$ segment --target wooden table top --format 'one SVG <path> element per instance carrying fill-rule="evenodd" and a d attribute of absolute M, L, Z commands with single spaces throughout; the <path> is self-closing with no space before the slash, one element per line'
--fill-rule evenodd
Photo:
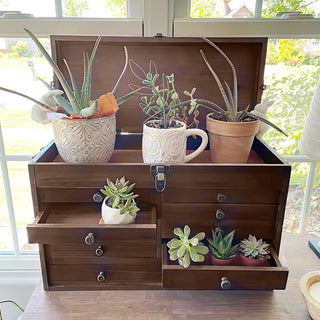
<path fill-rule="evenodd" d="M 281 246 L 280 257 L 283 266 L 289 267 L 289 276 L 286 290 L 262 291 L 240 291 L 160 290 L 102 291 L 44 291 L 41 283 L 37 286 L 23 315 L 22 320 L 79 320 L 83 319 L 98 320 L 205 320 L 249 319 L 266 320 L 285 320 L 289 319 L 310 320 L 305 304 L 299 290 L 299 280 L 306 272 L 320 270 L 320 260 L 308 246 L 307 241 L 313 236 L 284 233 Z"/>

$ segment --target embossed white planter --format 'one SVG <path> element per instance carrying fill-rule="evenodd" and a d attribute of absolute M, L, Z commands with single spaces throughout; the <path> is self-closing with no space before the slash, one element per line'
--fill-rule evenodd
<path fill-rule="evenodd" d="M 143 161 L 146 163 L 183 163 L 188 162 L 200 154 L 205 148 L 208 142 L 208 138 L 206 132 L 200 129 L 187 129 L 185 123 L 178 121 L 176 121 L 182 125 L 178 128 L 166 128 L 168 129 L 153 128 L 148 126 L 148 121 L 143 127 L 143 134 L 142 145 Z M 199 135 L 202 139 L 201 145 L 195 151 L 190 154 L 186 155 L 186 145 L 187 137 L 193 135 Z M 158 120 L 152 120 L 153 122 Z"/>
<path fill-rule="evenodd" d="M 105 162 L 109 161 L 110 158 L 114 149 L 116 126 L 116 120 L 115 115 L 110 115 L 112 116 L 93 119 L 62 119 L 52 122 L 54 138 L 60 156 L 68 163 L 81 164 L 89 164 Z"/>
<path fill-rule="evenodd" d="M 136 218 L 136 214 L 132 215 L 125 213 L 121 215 L 120 213 L 120 209 L 112 208 L 107 205 L 105 199 L 102 204 L 101 210 L 102 218 L 105 224 L 132 224 Z"/>

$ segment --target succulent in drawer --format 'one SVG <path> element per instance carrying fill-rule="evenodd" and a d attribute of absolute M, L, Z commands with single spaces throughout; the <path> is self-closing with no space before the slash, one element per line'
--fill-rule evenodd
<path fill-rule="evenodd" d="M 183 232 L 180 228 L 175 228 L 173 232 L 179 237 L 179 239 L 175 238 L 171 239 L 167 244 L 168 248 L 169 248 L 170 260 L 174 261 L 180 259 L 184 268 L 189 268 L 191 260 L 194 262 L 204 262 L 204 255 L 208 253 L 209 249 L 201 242 L 205 237 L 205 233 L 201 232 L 196 235 L 190 239 L 189 238 L 191 231 L 189 226 L 185 225 Z"/>
<path fill-rule="evenodd" d="M 128 213 L 132 215 L 138 212 L 139 210 L 134 199 L 140 195 L 134 194 L 133 190 L 135 183 L 129 185 L 129 180 L 126 181 L 124 177 L 120 178 L 122 179 L 118 179 L 114 182 L 107 178 L 107 185 L 105 185 L 103 189 L 99 189 L 106 197 L 104 200 L 109 207 L 121 209 L 120 214 Z"/>
<path fill-rule="evenodd" d="M 270 255 L 269 246 L 271 246 L 261 239 L 257 240 L 258 239 L 254 236 L 250 234 L 248 238 L 241 241 L 239 251 L 246 257 L 256 260 L 265 260 L 270 259 L 269 253 Z"/>
<path fill-rule="evenodd" d="M 212 229 L 212 238 L 208 238 L 207 240 L 209 244 L 209 249 L 212 256 L 220 260 L 226 260 L 234 258 L 237 254 L 239 246 L 239 244 L 233 245 L 232 244 L 234 236 L 235 230 L 226 235 L 225 235 L 223 230 L 220 228 L 215 228 L 217 229 Z"/>

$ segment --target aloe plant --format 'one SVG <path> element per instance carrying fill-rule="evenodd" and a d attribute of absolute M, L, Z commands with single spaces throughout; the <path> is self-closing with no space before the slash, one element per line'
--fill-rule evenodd
<path fill-rule="evenodd" d="M 86 53 L 84 53 L 84 71 L 83 82 L 80 90 L 78 89 L 67 61 L 63 59 L 69 74 L 71 85 L 69 85 L 60 69 L 52 59 L 36 36 L 29 30 L 25 28 L 23 28 L 33 41 L 52 68 L 60 83 L 63 89 L 67 99 L 63 98 L 60 94 L 55 95 L 54 99 L 65 112 L 68 115 L 77 114 L 85 118 L 89 117 L 94 114 L 97 109 L 98 104 L 98 100 L 94 100 L 94 102 L 90 104 L 93 61 L 102 37 L 100 35 L 96 40 L 90 56 Z M 55 106 L 37 100 L 13 90 L 4 87 L 0 87 L 1 90 L 16 94 L 26 98 L 36 103 L 47 111 L 55 112 Z M 114 94 L 118 87 L 119 83 L 127 68 L 128 64 L 128 55 L 126 47 L 124 47 L 125 55 L 125 64 L 123 70 L 114 87 L 112 93 Z M 135 92 L 131 92 L 115 100 L 119 106 L 135 94 Z"/>
<path fill-rule="evenodd" d="M 141 209 L 138 208 L 134 199 L 140 195 L 138 195 L 133 193 L 133 190 L 135 183 L 129 185 L 129 179 L 127 182 L 123 176 L 121 179 L 117 179 L 114 183 L 111 180 L 107 179 L 107 185 L 105 185 L 103 189 L 99 190 L 106 196 L 105 200 L 107 204 L 111 204 L 112 208 L 116 208 L 120 209 L 120 214 L 128 213 L 131 215 L 133 215 Z"/>
<path fill-rule="evenodd" d="M 213 76 L 217 84 L 226 106 L 227 110 L 224 110 L 220 105 L 212 111 L 215 115 L 215 119 L 230 122 L 237 122 L 248 121 L 248 119 L 259 120 L 263 122 L 272 127 L 281 133 L 287 136 L 287 134 L 282 130 L 274 124 L 264 118 L 261 117 L 248 111 L 249 107 L 242 111 L 238 111 L 238 100 L 237 79 L 237 75 L 235 67 L 230 59 L 216 44 L 205 37 L 201 38 L 211 46 L 217 50 L 219 54 L 221 54 L 230 66 L 232 71 L 233 79 L 233 91 L 228 84 L 229 83 L 224 82 L 225 86 L 224 87 L 220 79 L 212 67 L 203 50 L 200 50 L 200 53 L 203 59 L 209 70 Z"/>
<path fill-rule="evenodd" d="M 198 234 L 190 239 L 189 238 L 191 230 L 189 226 L 185 224 L 183 232 L 180 228 L 175 228 L 173 233 L 179 237 L 179 239 L 175 238 L 171 239 L 167 244 L 168 248 L 169 248 L 170 260 L 175 261 L 173 260 L 182 259 L 182 266 L 187 269 L 190 265 L 190 259 L 195 262 L 204 262 L 204 255 L 208 253 L 209 249 L 201 242 L 205 237 L 205 233 L 203 232 L 198 233 Z"/>
<path fill-rule="evenodd" d="M 232 258 L 236 256 L 239 246 L 239 244 L 233 245 L 232 247 L 232 243 L 234 236 L 235 230 L 234 230 L 227 235 L 226 236 L 221 228 L 216 228 L 214 231 L 212 228 L 212 238 L 208 238 L 207 240 L 209 244 L 209 249 L 213 257 L 214 257 L 220 260 L 227 260 Z"/>

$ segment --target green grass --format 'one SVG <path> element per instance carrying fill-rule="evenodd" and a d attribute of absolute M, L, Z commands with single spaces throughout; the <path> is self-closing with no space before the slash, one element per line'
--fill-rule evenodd
<path fill-rule="evenodd" d="M 31 110 L 18 110 L 4 109 L 0 109 L 0 118 L 2 126 L 2 127 L 7 128 L 44 128 L 44 125 L 41 124 L 36 122 L 31 119 Z M 50 128 L 50 125 L 46 127 Z"/>

